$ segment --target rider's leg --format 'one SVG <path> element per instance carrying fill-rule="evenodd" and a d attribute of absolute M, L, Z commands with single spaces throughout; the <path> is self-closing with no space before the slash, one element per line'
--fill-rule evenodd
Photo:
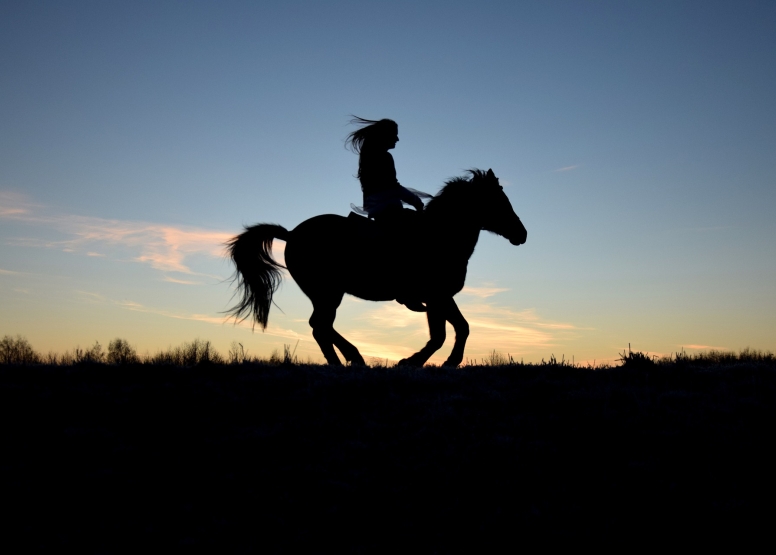
<path fill-rule="evenodd" d="M 380 223 L 390 234 L 390 243 L 395 255 L 390 257 L 398 260 L 403 257 L 404 252 L 412 252 L 412 248 L 406 248 L 409 243 L 414 240 L 418 219 L 418 212 L 411 210 L 398 208 L 386 210 L 374 217 L 375 221 Z M 426 312 L 427 308 L 422 301 L 411 293 L 400 292 L 396 299 L 397 302 L 404 305 L 409 309 L 416 312 Z"/>

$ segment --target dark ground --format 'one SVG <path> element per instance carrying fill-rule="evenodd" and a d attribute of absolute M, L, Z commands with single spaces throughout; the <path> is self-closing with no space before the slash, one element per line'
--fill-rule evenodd
<path fill-rule="evenodd" d="M 723 368 L 697 368 L 690 365 L 588 370 L 559 365 L 408 370 L 359 368 L 334 370 L 319 366 L 217 365 L 177 368 L 143 365 L 120 367 L 98 364 L 67 367 L 0 366 L 0 487 L 5 508 L 3 543 L 20 537 L 27 549 L 59 551 L 68 546 L 82 552 L 203 547 L 212 552 L 375 552 L 390 548 L 431 553 L 500 544 L 509 553 L 537 541 L 602 545 L 624 541 L 630 548 L 679 536 L 689 542 L 765 537 L 772 543 L 775 481 L 776 368 L 771 364 L 740 364 Z"/>

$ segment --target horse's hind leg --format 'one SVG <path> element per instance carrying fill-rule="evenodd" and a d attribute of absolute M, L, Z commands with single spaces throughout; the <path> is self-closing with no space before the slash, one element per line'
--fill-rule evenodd
<path fill-rule="evenodd" d="M 336 309 L 339 303 L 333 303 L 317 301 L 313 303 L 314 309 L 309 321 L 312 331 L 313 336 L 320 348 L 328 364 L 333 365 L 341 365 L 341 362 L 334 349 L 334 336 L 336 333 L 333 328 L 333 323 L 336 316 Z"/>
<path fill-rule="evenodd" d="M 341 365 L 341 362 L 333 346 L 338 348 L 348 362 L 352 364 L 365 365 L 365 361 L 356 347 L 349 342 L 332 327 L 336 316 L 336 310 L 342 300 L 342 294 L 337 298 L 317 299 L 313 302 L 314 310 L 309 322 L 313 330 L 313 335 L 328 363 L 334 365 Z"/>
<path fill-rule="evenodd" d="M 333 336 L 332 335 L 334 344 L 340 351 L 349 363 L 359 365 L 365 366 L 366 364 L 358 349 L 335 330 L 332 328 Z"/>

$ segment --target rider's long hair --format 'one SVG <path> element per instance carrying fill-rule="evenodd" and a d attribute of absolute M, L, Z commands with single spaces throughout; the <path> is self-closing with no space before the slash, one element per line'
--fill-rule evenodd
<path fill-rule="evenodd" d="M 362 126 L 360 128 L 350 133 L 346 140 L 346 147 L 348 147 L 355 153 L 359 154 L 359 167 L 357 177 L 361 179 L 364 160 L 362 154 L 382 144 L 393 135 L 397 133 L 398 125 L 395 121 L 390 119 L 372 120 L 362 118 L 354 116 L 349 123 Z"/>
<path fill-rule="evenodd" d="M 346 140 L 346 147 L 349 147 L 354 153 L 360 154 L 364 149 L 368 149 L 375 143 L 382 143 L 384 139 L 390 135 L 395 133 L 398 128 L 397 123 L 392 119 L 370 120 L 354 116 L 349 123 L 362 126 L 349 134 Z"/>

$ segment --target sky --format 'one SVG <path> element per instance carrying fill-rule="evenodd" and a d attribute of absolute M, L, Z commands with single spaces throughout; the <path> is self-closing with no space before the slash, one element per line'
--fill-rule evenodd
<path fill-rule="evenodd" d="M 288 344 L 302 360 L 323 361 L 307 324 L 312 304 L 286 276 L 265 332 L 225 321 L 233 290 L 223 244 L 247 225 L 266 221 L 290 228 L 319 213 L 347 214 L 361 199 L 355 155 L 343 147 L 352 114 L 371 119 L 392 118 L 398 122 L 400 141 L 393 152 L 401 184 L 432 193 L 468 168 L 492 168 L 529 233 L 526 245 L 514 246 L 500 237 L 484 232 L 470 262 L 466 287 L 455 299 L 472 327 L 465 358 L 473 363 L 494 351 L 531 363 L 553 356 L 585 363 L 612 362 L 627 348 L 661 356 L 681 351 L 758 349 L 776 351 L 776 3 L 769 1 L 589 1 L 201 2 L 40 2 L 0 2 L 0 335 L 23 335 L 38 352 L 60 352 L 124 337 L 142 353 L 153 353 L 200 337 L 224 352 L 236 341 L 251 355 L 266 356 Z M 373 303 L 345 296 L 334 326 L 372 362 L 395 361 L 418 350 L 428 339 L 425 317 L 394 303 Z M 429 362 L 442 363 L 453 345 L 449 324 L 447 343 Z"/>

